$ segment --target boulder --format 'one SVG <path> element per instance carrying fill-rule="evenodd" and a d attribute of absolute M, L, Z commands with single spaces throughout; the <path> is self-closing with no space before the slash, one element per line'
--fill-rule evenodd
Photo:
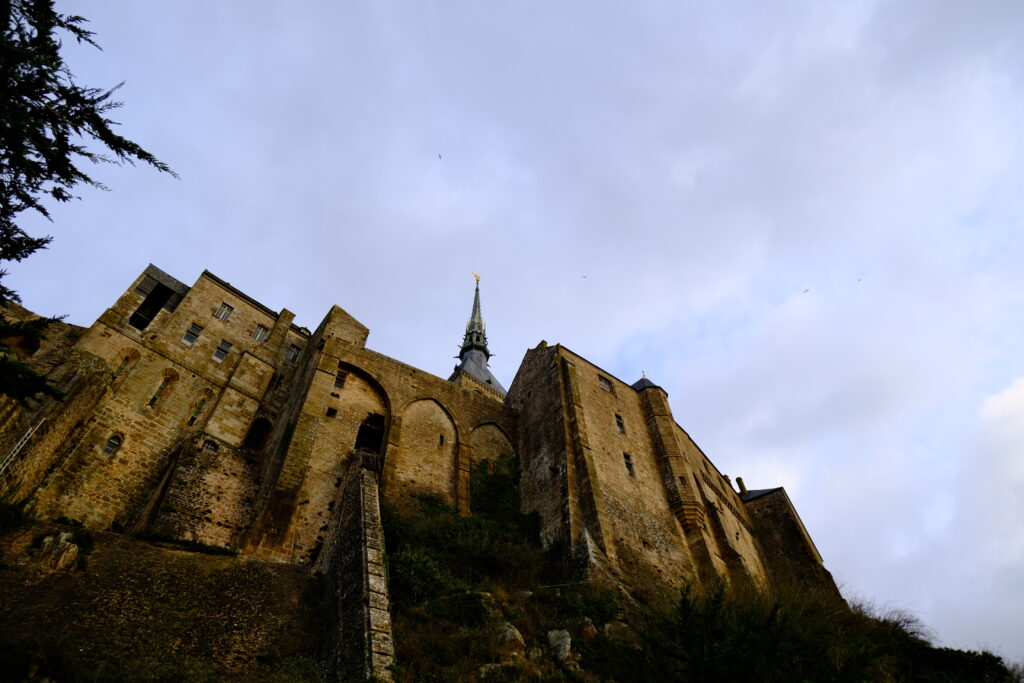
<path fill-rule="evenodd" d="M 591 619 L 589 617 L 585 617 L 582 625 L 580 629 L 580 633 L 581 637 L 587 640 L 590 640 L 597 636 L 597 630 Z"/>
<path fill-rule="evenodd" d="M 76 567 L 79 553 L 79 546 L 72 542 L 73 534 L 69 532 L 61 532 L 58 534 L 45 537 L 41 543 L 40 558 L 41 562 L 52 569 L 73 571 Z"/>
<path fill-rule="evenodd" d="M 497 649 L 500 654 L 504 656 L 524 656 L 526 651 L 524 638 L 516 627 L 511 622 L 505 621 L 499 627 L 497 635 Z"/>
<path fill-rule="evenodd" d="M 571 650 L 571 636 L 567 630 L 553 630 L 548 632 L 548 639 L 550 648 L 556 661 L 564 662 L 569 658 Z"/>

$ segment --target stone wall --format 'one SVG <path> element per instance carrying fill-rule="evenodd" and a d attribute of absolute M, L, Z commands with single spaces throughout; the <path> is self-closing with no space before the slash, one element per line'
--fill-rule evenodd
<path fill-rule="evenodd" d="M 726 581 L 762 586 L 769 582 L 764 550 L 782 531 L 782 522 L 759 526 L 730 484 L 674 419 L 665 392 L 648 379 L 631 386 L 564 347 L 542 344 L 527 352 L 505 400 L 463 376 L 450 382 L 366 348 L 368 329 L 339 307 L 332 307 L 314 332 L 295 326 L 290 311 L 274 312 L 206 271 L 189 288 L 151 265 L 87 332 L 68 328 L 65 341 L 36 355 L 48 359 L 70 390 L 65 404 L 49 403 L 32 414 L 0 406 L 0 438 L 11 444 L 46 413 L 46 422 L 0 480 L 44 517 L 72 516 L 93 528 L 123 528 L 238 548 L 242 553 L 281 562 L 316 565 L 329 547 L 339 515 L 340 496 L 354 451 L 372 452 L 380 464 L 380 495 L 402 508 L 424 493 L 438 496 L 469 514 L 472 463 L 509 454 L 519 459 L 524 512 L 539 513 L 541 540 L 614 580 L 653 590 Z"/>
<path fill-rule="evenodd" d="M 821 558 L 785 490 L 781 487 L 748 495 L 745 505 L 750 512 L 757 535 L 757 540 L 774 586 L 778 589 L 801 592 L 814 591 L 841 601 L 841 596 L 830 573 L 824 566 Z"/>
<path fill-rule="evenodd" d="M 330 680 L 365 680 L 372 677 L 382 680 L 391 680 L 390 667 L 394 658 L 387 578 L 383 557 L 384 547 L 379 505 L 378 476 L 379 456 L 361 450 L 351 457 L 338 500 L 338 515 L 329 544 L 318 566 L 325 578 L 328 607 L 334 617 L 323 640 L 326 646 L 323 659 Z"/>

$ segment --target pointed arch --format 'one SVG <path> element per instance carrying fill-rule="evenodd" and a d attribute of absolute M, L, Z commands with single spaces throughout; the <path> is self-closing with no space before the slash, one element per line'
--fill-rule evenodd
<path fill-rule="evenodd" d="M 494 464 L 504 459 L 513 460 L 516 454 L 511 440 L 506 432 L 495 422 L 486 422 L 478 425 L 470 432 L 462 458 L 462 464 L 460 469 L 464 472 L 460 479 L 459 502 L 460 512 L 465 513 L 470 512 L 470 486 L 471 478 L 470 474 L 474 466 L 481 461 L 490 461 L 492 470 Z"/>
<path fill-rule="evenodd" d="M 401 427 L 397 441 L 397 447 L 386 462 L 383 490 L 386 497 L 400 505 L 410 505 L 417 494 L 426 493 L 436 495 L 453 504 L 455 500 L 459 441 L 456 423 L 451 414 L 443 404 L 432 398 L 419 398 L 411 401 L 404 406 L 401 415 Z"/>

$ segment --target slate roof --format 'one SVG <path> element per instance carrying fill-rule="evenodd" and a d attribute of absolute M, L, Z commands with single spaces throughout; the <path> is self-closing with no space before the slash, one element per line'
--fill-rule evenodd
<path fill-rule="evenodd" d="M 474 300 L 470 318 L 467 324 L 459 356 L 460 363 L 456 367 L 449 381 L 455 381 L 461 372 L 465 372 L 478 380 L 487 384 L 503 395 L 507 392 L 488 368 L 488 361 L 491 355 L 488 348 L 484 321 L 481 314 L 479 280 L 477 280 L 474 296 Z"/>

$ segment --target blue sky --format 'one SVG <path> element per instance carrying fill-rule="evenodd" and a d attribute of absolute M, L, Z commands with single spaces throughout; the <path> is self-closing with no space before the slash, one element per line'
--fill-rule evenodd
<path fill-rule="evenodd" d="M 111 192 L 82 190 L 82 200 L 54 208 L 54 224 L 33 220 L 29 229 L 55 235 L 51 248 L 11 267 L 9 280 L 30 308 L 88 326 L 150 261 L 189 284 L 205 267 L 273 308 L 287 307 L 312 328 L 335 302 L 371 327 L 370 347 L 444 377 L 450 371 L 472 299 L 471 269 L 480 273 L 495 374 L 507 385 L 527 347 L 559 341 L 627 381 L 646 373 L 668 390 L 677 419 L 725 472 L 755 488 L 785 484 L 845 594 L 912 610 L 947 644 L 992 650 L 1024 661 L 1024 603 L 1024 204 L 1024 4 L 1006 1 L 619 3 L 275 3 L 137 3 L 113 0 L 85 8 L 103 52 L 67 45 L 67 61 L 86 85 L 123 82 L 122 130 L 180 172 L 180 181 L 143 168 L 97 168 Z"/>

